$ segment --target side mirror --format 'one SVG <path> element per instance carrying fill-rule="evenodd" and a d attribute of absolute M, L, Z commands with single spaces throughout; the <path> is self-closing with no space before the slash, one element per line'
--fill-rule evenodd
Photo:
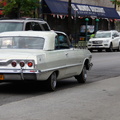
<path fill-rule="evenodd" d="M 114 39 L 114 36 L 112 36 L 112 39 Z"/>

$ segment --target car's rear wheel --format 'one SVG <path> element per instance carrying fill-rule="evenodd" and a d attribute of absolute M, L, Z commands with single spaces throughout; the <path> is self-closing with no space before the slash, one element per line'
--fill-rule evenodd
<path fill-rule="evenodd" d="M 77 79 L 78 83 L 85 83 L 87 79 L 87 72 L 85 64 L 84 66 L 81 73 L 80 74 L 80 75 L 74 77 Z"/>
<path fill-rule="evenodd" d="M 47 83 L 47 87 L 49 91 L 54 91 L 56 89 L 57 81 L 57 77 L 56 72 L 53 72 L 49 78 L 48 77 Z"/>

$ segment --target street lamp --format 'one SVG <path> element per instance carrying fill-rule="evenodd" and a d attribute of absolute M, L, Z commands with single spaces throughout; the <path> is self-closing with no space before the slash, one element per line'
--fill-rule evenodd
<path fill-rule="evenodd" d="M 68 30 L 67 33 L 69 37 L 71 33 L 71 0 L 68 0 Z"/>
<path fill-rule="evenodd" d="M 43 19 L 43 0 L 39 0 L 40 5 L 39 8 L 39 17 Z"/>
<path fill-rule="evenodd" d="M 77 36 L 77 13 L 78 9 L 74 9 L 74 18 L 75 26 L 74 24 L 75 29 L 74 27 L 75 35 L 75 46 L 76 48 Z"/>
<path fill-rule="evenodd" d="M 96 21 L 96 28 L 95 32 L 99 31 L 98 30 L 98 25 L 99 19 L 94 20 Z"/>
<path fill-rule="evenodd" d="M 85 18 L 86 23 L 85 30 L 85 39 L 87 42 L 87 36 L 88 32 L 87 29 L 89 18 Z"/>

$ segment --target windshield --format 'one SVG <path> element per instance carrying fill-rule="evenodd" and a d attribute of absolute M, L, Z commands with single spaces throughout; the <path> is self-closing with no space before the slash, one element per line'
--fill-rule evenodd
<path fill-rule="evenodd" d="M 0 32 L 11 31 L 22 31 L 23 27 L 23 23 L 19 22 L 0 22 Z"/>
<path fill-rule="evenodd" d="M 0 37 L 0 48 L 3 49 L 43 49 L 44 42 L 44 38 L 38 37 L 33 37 L 25 36 L 27 37 L 23 36 L 25 37 L 21 36 L 18 36 L 20 37 L 14 36 L 16 37 Z"/>
<path fill-rule="evenodd" d="M 47 24 L 45 23 L 42 24 L 41 22 L 41 24 L 43 27 L 45 31 L 50 31 L 50 30 Z"/>
<path fill-rule="evenodd" d="M 110 32 L 106 33 L 102 33 L 104 32 L 100 33 L 96 33 L 95 38 L 110 38 L 111 37 L 111 33 Z"/>

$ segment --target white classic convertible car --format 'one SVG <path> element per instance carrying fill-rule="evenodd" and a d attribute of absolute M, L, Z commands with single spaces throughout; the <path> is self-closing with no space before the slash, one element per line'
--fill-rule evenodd
<path fill-rule="evenodd" d="M 41 32 L 31 31 L 20 31 L 16 32 L 5 32 L 0 34 L 0 81 L 3 82 L 25 80 L 23 81 L 27 81 L 31 80 L 34 81 L 45 80 L 46 82 L 47 88 L 52 91 L 54 91 L 56 87 L 57 81 L 58 80 L 65 78 L 71 77 L 75 77 L 79 83 L 85 83 L 87 76 L 87 72 L 85 71 L 90 70 L 90 69 L 92 65 L 91 60 L 92 56 L 90 52 L 86 49 L 82 49 L 72 48 L 69 40 L 66 34 L 62 32 L 58 32 L 50 31 L 46 32 L 42 31 Z"/>

